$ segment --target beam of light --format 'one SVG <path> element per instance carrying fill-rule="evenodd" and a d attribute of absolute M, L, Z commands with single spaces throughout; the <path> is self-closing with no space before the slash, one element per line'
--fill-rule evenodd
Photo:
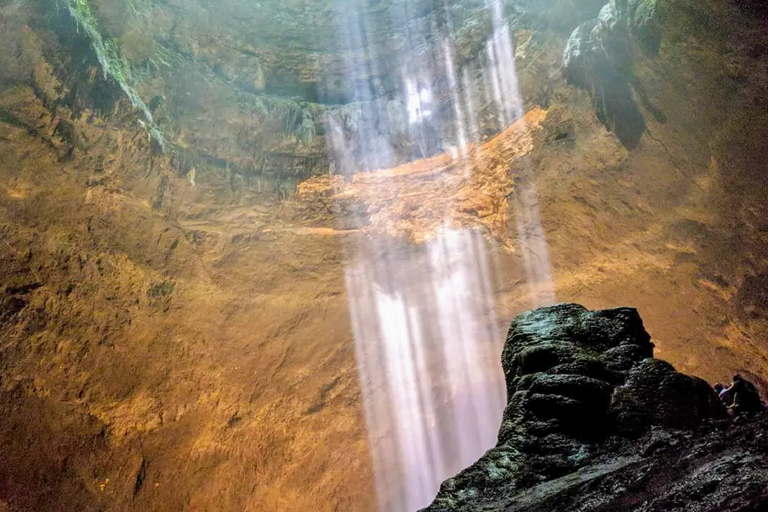
<path fill-rule="evenodd" d="M 555 304 L 555 291 L 551 275 L 549 253 L 545 232 L 542 225 L 538 202 L 538 193 L 533 183 L 521 183 L 515 198 L 516 221 L 518 233 L 518 243 L 519 249 L 522 253 L 529 288 L 530 300 L 533 307 Z"/>
<path fill-rule="evenodd" d="M 476 111 L 475 98 L 477 97 L 471 77 L 469 68 L 465 68 L 462 73 L 462 84 L 464 92 L 464 101 L 469 118 L 469 124 L 468 129 L 471 140 L 475 141 L 479 139 L 479 129 Z"/>
<path fill-rule="evenodd" d="M 452 49 L 448 41 L 444 40 L 442 46 L 449 83 L 449 87 L 456 121 L 456 134 L 458 149 L 458 156 L 466 157 L 467 135 L 466 123 L 459 92 Z"/>
<path fill-rule="evenodd" d="M 380 511 L 413 511 L 427 505 L 434 497 L 442 481 L 473 462 L 494 444 L 504 404 L 503 378 L 499 370 L 498 359 L 501 348 L 490 290 L 490 279 L 483 235 L 476 230 L 454 230 L 446 228 L 434 238 L 417 247 L 398 249 L 382 238 L 371 240 L 361 235 L 355 243 L 355 261 L 348 264 L 345 271 L 357 358 L 378 494 Z"/>
<path fill-rule="evenodd" d="M 551 276 L 549 252 L 544 229 L 541 220 L 538 202 L 538 192 L 534 182 L 527 181 L 519 185 L 514 198 L 515 213 L 518 235 L 518 248 L 522 253 L 530 294 L 531 306 L 536 307 L 555 303 L 554 285 Z M 495 31 L 487 44 L 492 87 L 501 122 L 504 126 L 523 116 L 523 104 L 519 89 L 514 49 L 508 24 L 504 22 L 502 0 L 492 0 L 492 23 Z"/>
<path fill-rule="evenodd" d="M 498 362 L 502 346 L 492 291 L 493 278 L 484 235 L 480 230 L 454 227 L 459 205 L 443 219 L 443 225 L 419 244 L 405 243 L 393 234 L 357 232 L 350 236 L 346 254 L 345 277 L 359 375 L 380 512 L 410 512 L 430 504 L 441 482 L 475 461 L 494 444 L 504 405 L 504 382 Z M 372 43 L 373 23 L 357 0 L 337 0 L 339 45 L 346 56 L 352 96 L 372 104 L 382 99 L 355 77 L 377 76 L 381 69 L 393 69 L 399 74 L 400 92 L 384 101 L 399 102 L 407 119 L 406 132 L 425 157 L 431 149 L 426 135 L 435 125 L 453 134 L 453 158 L 467 158 L 466 145 L 481 134 L 478 92 L 492 98 L 501 129 L 522 116 L 511 36 L 504 19 L 500 0 L 492 0 L 493 30 L 486 47 L 487 64 L 480 74 L 457 66 L 450 35 L 433 33 L 434 26 L 419 27 L 423 34 L 411 34 L 414 40 L 429 39 L 442 42 L 434 55 L 417 52 L 407 40 L 395 66 L 389 53 L 384 59 Z M 329 120 L 329 138 L 337 171 L 391 167 L 397 152 L 385 136 L 398 131 L 388 109 L 364 111 L 354 132 L 340 119 Z M 518 236 L 534 304 L 553 301 L 547 248 L 533 184 L 518 190 L 515 201 Z M 409 21 L 409 2 L 395 3 L 388 12 L 392 26 L 401 26 Z M 451 101 L 453 127 L 441 126 L 439 101 Z M 362 188 L 361 200 L 373 205 L 375 191 Z M 393 197 L 409 194 L 408 185 L 393 181 L 388 185 L 401 188 Z M 365 219 L 344 219 L 343 224 L 365 225 Z M 433 76 L 445 76 L 448 84 L 440 86 Z M 471 165 L 466 165 L 466 180 L 471 179 Z M 435 184 L 439 190 L 443 178 L 438 173 Z M 388 171 L 377 171 L 385 178 Z"/>
<path fill-rule="evenodd" d="M 522 101 L 519 90 L 513 44 L 508 24 L 504 21 L 503 8 L 500 0 L 494 0 L 492 4 L 492 22 L 494 30 L 493 34 L 487 43 L 487 50 L 489 61 L 488 65 L 491 76 L 494 96 L 503 128 L 522 116 Z"/>

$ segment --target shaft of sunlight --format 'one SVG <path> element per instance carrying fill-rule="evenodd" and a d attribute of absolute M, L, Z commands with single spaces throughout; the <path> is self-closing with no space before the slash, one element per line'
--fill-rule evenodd
<path fill-rule="evenodd" d="M 484 235 L 479 229 L 455 228 L 458 206 L 422 244 L 404 243 L 393 235 L 359 232 L 351 236 L 346 257 L 345 278 L 380 512 L 410 512 L 430 504 L 442 481 L 475 461 L 494 444 L 504 405 L 504 382 L 498 362 L 502 346 L 492 293 L 493 283 Z M 354 171 L 391 168 L 397 161 L 397 150 L 389 140 L 392 133 L 407 135 L 419 158 L 450 150 L 453 158 L 467 160 L 467 146 L 485 132 L 479 119 L 483 97 L 491 99 L 499 130 L 521 117 L 523 109 L 517 81 L 512 40 L 500 0 L 492 0 L 493 33 L 486 40 L 485 65 L 478 69 L 457 66 L 450 27 L 439 29 L 428 23 L 414 23 L 393 64 L 391 54 L 381 55 L 369 36 L 376 28 L 369 12 L 358 0 L 336 0 L 340 51 L 347 59 L 349 94 L 361 105 L 353 127 L 347 119 L 330 119 L 331 158 L 337 173 L 350 177 Z M 533 185 L 518 191 L 515 206 L 519 241 L 534 304 L 554 301 L 547 249 Z M 402 26 L 414 20 L 408 2 L 394 2 L 387 12 L 389 26 Z M 398 85 L 383 94 L 360 77 L 378 76 L 384 70 L 395 74 Z M 433 52 L 415 50 L 420 41 L 441 41 Z M 374 191 L 361 186 L 362 202 L 374 203 Z M 408 187 L 391 182 L 398 195 L 409 193 Z M 467 164 L 464 179 L 471 179 L 471 166 Z M 434 77 L 441 75 L 447 77 L 447 85 Z M 441 175 L 437 172 L 435 186 L 440 187 Z M 434 134 L 448 134 L 447 142 Z"/>

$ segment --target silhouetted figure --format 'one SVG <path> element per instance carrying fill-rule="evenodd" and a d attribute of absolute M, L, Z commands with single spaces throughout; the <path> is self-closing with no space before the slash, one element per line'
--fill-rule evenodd
<path fill-rule="evenodd" d="M 732 395 L 729 391 L 722 383 L 717 383 L 714 385 L 714 389 L 722 403 L 728 408 L 733 402 Z"/>
<path fill-rule="evenodd" d="M 744 379 L 738 374 L 733 376 L 733 384 L 726 390 L 732 395 L 733 401 L 729 408 L 737 418 L 747 414 L 751 414 L 763 411 L 763 405 L 756 387 L 750 382 Z"/>

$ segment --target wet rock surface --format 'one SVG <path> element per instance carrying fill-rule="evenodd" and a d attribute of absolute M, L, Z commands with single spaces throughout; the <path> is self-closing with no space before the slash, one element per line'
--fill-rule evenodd
<path fill-rule="evenodd" d="M 575 304 L 563 304 L 522 313 L 511 324 L 502 358 L 507 384 L 508 401 L 499 433 L 498 444 L 471 467 L 443 483 L 435 502 L 424 511 L 606 511 L 613 510 L 672 511 L 713 511 L 764 510 L 768 505 L 768 438 L 766 417 L 752 418 L 735 426 L 706 381 L 679 373 L 669 363 L 653 358 L 653 345 L 637 311 L 629 308 L 591 311 Z"/>

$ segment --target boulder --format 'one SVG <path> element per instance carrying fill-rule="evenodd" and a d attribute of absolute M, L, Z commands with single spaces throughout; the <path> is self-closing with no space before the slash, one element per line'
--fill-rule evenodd
<path fill-rule="evenodd" d="M 434 503 L 424 511 L 535 511 L 681 510 L 690 511 L 763 510 L 768 504 L 768 437 L 764 433 L 764 418 L 733 427 L 720 401 L 706 381 L 677 372 L 671 364 L 653 358 L 654 346 L 636 309 L 626 308 L 592 311 L 575 304 L 562 304 L 523 313 L 512 322 L 502 356 L 508 399 L 496 445 L 475 464 L 443 483 Z"/>

